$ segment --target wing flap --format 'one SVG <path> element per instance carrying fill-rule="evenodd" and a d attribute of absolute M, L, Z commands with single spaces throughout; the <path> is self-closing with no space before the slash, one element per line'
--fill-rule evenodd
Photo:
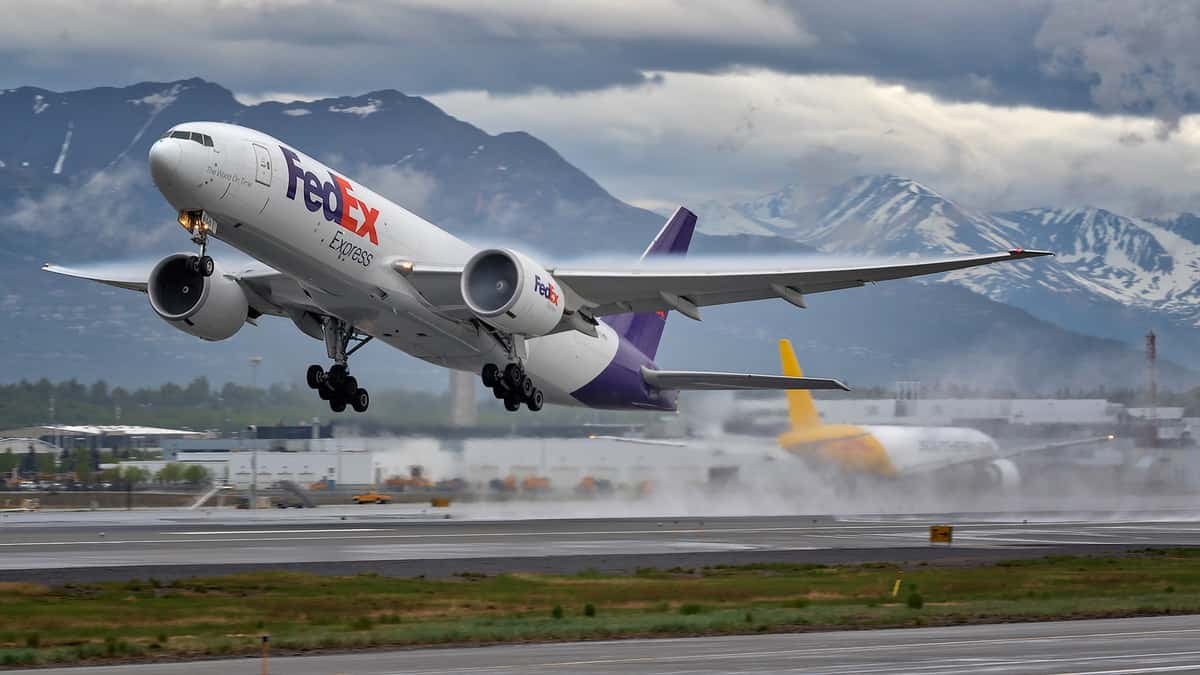
<path fill-rule="evenodd" d="M 656 370 L 643 367 L 641 373 L 646 384 L 657 389 L 670 390 L 836 390 L 849 391 L 849 387 L 835 379 L 738 373 L 695 371 L 676 371 Z"/>

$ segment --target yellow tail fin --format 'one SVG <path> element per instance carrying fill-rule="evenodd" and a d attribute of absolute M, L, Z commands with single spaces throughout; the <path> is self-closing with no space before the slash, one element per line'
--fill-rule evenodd
<path fill-rule="evenodd" d="M 811 394 L 806 390 L 787 390 L 790 420 L 794 429 L 809 428 L 820 426 L 821 422 L 819 414 L 816 409 Z M 803 374 L 791 344 L 789 340 L 783 339 L 779 343 L 780 355 L 782 367 L 782 374 L 788 376 L 802 376 Z"/>

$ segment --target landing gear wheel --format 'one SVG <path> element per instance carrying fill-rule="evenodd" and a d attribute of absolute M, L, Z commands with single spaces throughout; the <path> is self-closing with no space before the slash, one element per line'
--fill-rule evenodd
<path fill-rule="evenodd" d="M 364 389 L 360 388 L 356 390 L 355 394 L 350 400 L 352 406 L 355 412 L 362 413 L 368 409 L 370 400 L 368 392 Z"/>
<path fill-rule="evenodd" d="M 519 390 L 523 399 L 526 401 L 530 400 L 536 388 L 529 377 L 526 376 L 522 378 L 521 385 Z"/>
<path fill-rule="evenodd" d="M 332 397 L 330 390 L 323 384 L 317 388 L 318 396 L 322 399 L 320 400 L 330 401 Z"/>
<path fill-rule="evenodd" d="M 342 364 L 335 364 L 328 370 L 328 379 L 336 384 L 346 377 L 348 373 L 347 367 Z"/>
<path fill-rule="evenodd" d="M 199 270 L 204 277 L 211 277 L 215 271 L 215 263 L 212 257 L 205 255 L 199 258 Z"/>
<path fill-rule="evenodd" d="M 346 400 L 340 397 L 329 398 L 329 404 L 332 411 L 336 413 L 340 413 L 345 411 L 347 404 Z"/>
<path fill-rule="evenodd" d="M 489 363 L 483 367 L 481 375 L 484 386 L 491 388 L 496 386 L 500 380 L 500 370 L 495 364 Z"/>
<path fill-rule="evenodd" d="M 520 399 L 514 394 L 510 393 L 504 397 L 504 405 L 506 409 L 511 412 L 515 412 L 519 410 L 521 403 Z"/>
<path fill-rule="evenodd" d="M 187 270 L 195 274 L 198 274 L 202 272 L 200 256 L 189 256 L 187 260 Z"/>
<path fill-rule="evenodd" d="M 519 364 L 511 363 L 506 366 L 504 370 L 504 381 L 508 388 L 517 391 L 521 391 L 521 383 L 524 378 L 524 374 L 523 370 Z"/>
<path fill-rule="evenodd" d="M 313 389 L 319 389 L 325 381 L 327 376 L 324 370 L 320 365 L 315 364 L 309 366 L 306 372 L 306 381 L 308 386 Z"/>
<path fill-rule="evenodd" d="M 491 388 L 496 399 L 504 399 L 508 393 L 506 389 L 499 385 L 497 385 Z"/>
<path fill-rule="evenodd" d="M 357 380 L 352 376 L 346 376 L 339 385 L 339 392 L 347 401 L 352 401 L 359 390 Z"/>
<path fill-rule="evenodd" d="M 527 406 L 529 410 L 535 412 L 542 409 L 544 401 L 543 392 L 539 389 L 534 389 L 533 393 L 527 400 Z"/>

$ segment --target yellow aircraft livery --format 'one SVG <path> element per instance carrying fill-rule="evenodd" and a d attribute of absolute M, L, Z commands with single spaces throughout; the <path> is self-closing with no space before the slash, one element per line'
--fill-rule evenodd
<path fill-rule="evenodd" d="M 978 430 L 958 427 L 925 427 L 892 425 L 864 426 L 844 424 L 823 424 L 809 391 L 793 390 L 787 392 L 791 429 L 778 437 L 779 444 L 786 452 L 804 459 L 814 465 L 848 474 L 892 478 L 941 470 L 976 463 L 986 483 L 1014 486 L 1020 479 L 1016 465 L 1002 456 L 994 440 Z M 789 340 L 779 340 L 783 374 L 798 377 L 802 372 Z"/>

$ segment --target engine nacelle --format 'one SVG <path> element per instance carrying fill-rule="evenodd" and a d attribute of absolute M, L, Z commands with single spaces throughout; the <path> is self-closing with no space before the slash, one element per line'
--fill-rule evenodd
<path fill-rule="evenodd" d="M 469 309 L 482 320 L 495 327 L 509 333 L 530 336 L 546 335 L 557 326 L 564 313 L 565 299 L 560 287 L 546 270 L 526 256 L 516 251 L 505 249 L 487 249 L 475 254 L 466 264 L 461 279 L 461 292 Z"/>
<path fill-rule="evenodd" d="M 1017 490 L 1021 484 L 1021 477 L 1019 469 L 1011 459 L 1001 458 L 987 463 L 982 466 L 980 472 L 980 481 L 985 489 L 999 490 L 1006 493 Z"/>
<path fill-rule="evenodd" d="M 223 276 L 218 265 L 210 278 L 191 270 L 188 264 L 189 255 L 180 253 L 169 256 L 155 266 L 149 277 L 147 291 L 152 309 L 162 318 L 181 331 L 209 341 L 219 341 L 233 336 L 245 322 L 248 316 L 249 305 L 243 289 L 235 280 Z"/>

